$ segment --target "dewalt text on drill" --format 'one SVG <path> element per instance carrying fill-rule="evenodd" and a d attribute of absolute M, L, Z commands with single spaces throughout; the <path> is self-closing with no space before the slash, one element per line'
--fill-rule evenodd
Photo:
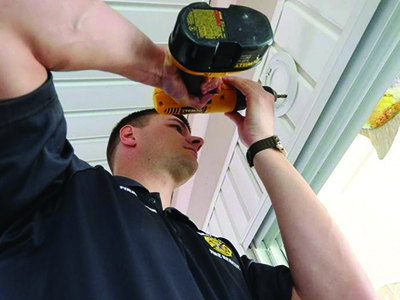
<path fill-rule="evenodd" d="M 227 8 L 214 8 L 203 2 L 199 2 L 188 5 L 180 11 L 174 29 L 169 38 L 169 50 L 175 63 L 181 71 L 183 80 L 189 92 L 194 95 L 201 95 L 200 85 L 206 77 L 217 77 L 250 69 L 260 63 L 269 46 L 273 43 L 273 33 L 269 22 L 266 16 L 255 10 L 244 6 L 232 5 Z M 245 96 L 235 88 L 222 84 L 222 90 L 214 95 L 201 110 L 191 107 L 186 107 L 177 103 L 169 96 L 160 89 L 156 88 L 153 95 L 154 106 L 159 114 L 181 114 L 227 112 L 242 110 L 246 108 Z M 277 96 L 274 90 L 269 87 L 264 87 L 265 90 Z"/>

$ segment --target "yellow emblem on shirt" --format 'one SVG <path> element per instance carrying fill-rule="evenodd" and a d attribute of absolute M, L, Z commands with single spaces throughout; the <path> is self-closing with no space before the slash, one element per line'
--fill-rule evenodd
<path fill-rule="evenodd" d="M 228 257 L 232 257 L 233 255 L 233 253 L 231 249 L 221 241 L 215 238 L 210 236 L 204 235 L 203 237 L 212 248 L 212 249 L 221 254 Z"/>

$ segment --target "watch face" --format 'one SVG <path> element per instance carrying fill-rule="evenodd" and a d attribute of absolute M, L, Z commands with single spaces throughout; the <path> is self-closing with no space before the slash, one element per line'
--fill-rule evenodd
<path fill-rule="evenodd" d="M 276 143 L 276 147 L 285 157 L 287 156 L 287 152 L 280 140 L 277 136 L 274 136 L 274 137 Z"/>

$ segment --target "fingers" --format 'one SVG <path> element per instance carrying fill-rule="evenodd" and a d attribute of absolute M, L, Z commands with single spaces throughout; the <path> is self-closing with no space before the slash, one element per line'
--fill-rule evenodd
<path fill-rule="evenodd" d="M 248 96 L 255 93 L 259 95 L 263 95 L 265 96 L 267 94 L 275 98 L 275 96 L 265 90 L 261 81 L 256 82 L 251 80 L 241 78 L 232 76 L 228 76 L 230 77 L 223 77 L 222 80 L 223 80 L 225 84 L 232 86 L 236 88 L 240 91 L 246 96 Z"/>
<path fill-rule="evenodd" d="M 246 79 L 230 76 L 226 76 L 222 78 L 222 79 L 225 84 L 232 86 L 236 88 L 240 91 L 246 96 L 250 94 L 254 88 L 252 88 L 252 84 L 258 84 L 254 82 Z"/>
<path fill-rule="evenodd" d="M 213 93 L 209 93 L 202 95 L 199 97 L 196 96 L 188 93 L 186 89 L 183 84 L 182 85 L 179 90 L 179 97 L 175 92 L 175 96 L 174 94 L 169 94 L 174 100 L 175 101 L 181 105 L 191 107 L 198 109 L 200 109 L 212 98 L 214 94 Z"/>
<path fill-rule="evenodd" d="M 205 81 L 201 84 L 201 89 L 203 94 L 205 94 L 211 91 L 213 91 L 220 92 L 222 83 L 222 79 L 218 77 L 205 77 Z"/>
<path fill-rule="evenodd" d="M 188 105 L 195 108 L 200 109 L 214 96 L 214 93 L 207 93 L 205 94 L 204 94 L 199 97 L 194 96 L 189 94 L 189 95 L 187 99 L 189 100 L 185 103 L 188 103 Z M 181 103 L 183 103 L 182 101 Z"/>

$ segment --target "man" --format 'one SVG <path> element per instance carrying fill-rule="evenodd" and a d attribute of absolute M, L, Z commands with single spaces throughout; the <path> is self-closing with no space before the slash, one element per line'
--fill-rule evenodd
<path fill-rule="evenodd" d="M 203 82 L 202 87 L 204 95 L 199 98 L 189 95 L 167 53 L 155 45 L 136 28 L 100 1 L 84 0 L 57 1 L 53 0 L 32 1 L 0 0 L 0 237 L 0 299 L 313 299 L 376 299 L 371 285 L 338 229 L 305 181 L 279 152 L 271 148 L 258 152 L 254 157 L 254 165 L 270 196 L 277 216 L 289 260 L 290 270 L 282 266 L 275 268 L 249 261 L 245 256 L 241 258 L 227 239 L 213 237 L 199 230 L 186 216 L 169 207 L 172 191 L 188 180 L 198 168 L 197 154 L 204 141 L 191 135 L 184 117 L 159 115 L 149 112 L 129 117 L 118 124 L 111 136 L 107 155 L 114 177 L 100 167 L 93 168 L 76 157 L 66 137 L 65 119 L 55 91 L 50 71 L 95 69 L 112 72 L 142 83 L 163 88 L 180 103 L 199 108 L 211 98 L 209 91 L 219 86 L 217 81 Z M 273 135 L 274 106 L 273 96 L 267 93 L 255 82 L 227 76 L 224 82 L 237 88 L 246 96 L 248 107 L 245 118 L 237 113 L 225 114 L 237 125 L 242 142 L 247 146 Z M 211 241 L 223 250 L 224 255 L 211 246 Z"/>

